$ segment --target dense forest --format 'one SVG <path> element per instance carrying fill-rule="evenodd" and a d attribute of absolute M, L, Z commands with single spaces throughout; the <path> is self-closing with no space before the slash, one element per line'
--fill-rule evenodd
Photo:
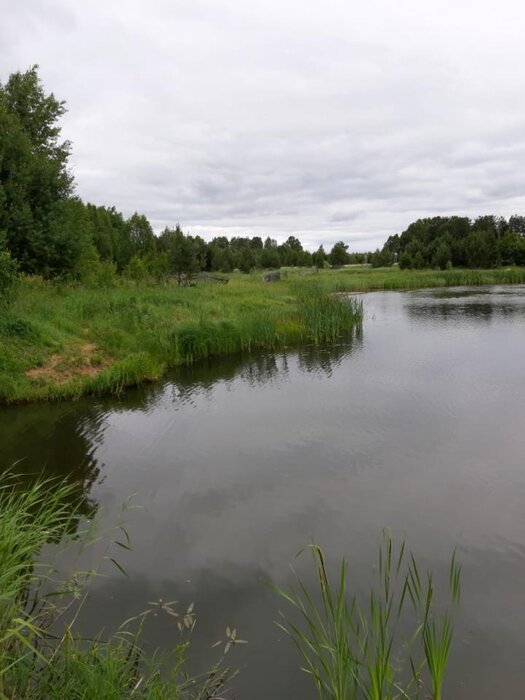
<path fill-rule="evenodd" d="M 397 262 L 401 268 L 438 268 L 445 269 L 449 267 L 492 268 L 501 265 L 525 265 L 525 216 L 514 215 L 508 220 L 502 217 L 490 216 L 482 216 L 473 221 L 466 217 L 453 216 L 420 219 L 413 223 L 403 232 L 389 237 L 381 251 L 376 251 L 371 257 L 371 261 L 374 266 L 388 266 Z"/>
<path fill-rule="evenodd" d="M 45 94 L 35 66 L 24 72 L 13 73 L 0 88 L 0 294 L 5 293 L 19 272 L 97 284 L 119 273 L 136 280 L 149 279 L 161 281 L 174 275 L 180 281 L 191 273 L 276 268 L 283 266 L 336 266 L 368 262 L 377 267 L 395 264 L 405 268 L 465 266 L 470 267 L 493 267 L 499 265 L 525 265 L 525 216 L 513 216 L 508 220 L 487 215 L 474 221 L 464 217 L 436 217 L 415 222 L 399 235 L 390 236 L 382 249 L 372 253 L 349 253 L 347 244 L 340 240 L 327 254 L 322 246 L 314 253 L 305 250 L 297 237 L 290 236 L 281 244 L 269 237 L 217 237 L 208 242 L 199 236 L 185 235 L 179 225 L 167 227 L 157 236 L 144 214 L 135 213 L 128 218 L 114 208 L 85 203 L 75 193 L 73 175 L 67 166 L 72 144 L 61 140 L 60 121 L 66 106 L 52 94 Z"/>

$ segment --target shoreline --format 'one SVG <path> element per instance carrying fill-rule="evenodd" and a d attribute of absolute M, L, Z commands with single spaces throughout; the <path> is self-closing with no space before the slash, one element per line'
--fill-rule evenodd
<path fill-rule="evenodd" d="M 47 283 L 29 278 L 23 282 L 20 296 L 0 318 L 0 404 L 5 406 L 44 401 L 76 400 L 82 397 L 120 393 L 127 388 L 158 380 L 169 370 L 204 359 L 235 354 L 278 350 L 287 347 L 333 342 L 362 321 L 362 294 L 373 291 L 407 291 L 428 288 L 525 284 L 525 268 L 501 268 L 490 270 L 453 269 L 444 271 L 357 267 L 327 270 L 314 274 L 291 270 L 288 278 L 273 284 L 264 284 L 261 273 L 231 275 L 229 285 L 201 285 L 193 287 L 133 285 L 123 280 L 113 287 L 103 290 Z M 358 299 L 347 298 L 354 293 Z"/>

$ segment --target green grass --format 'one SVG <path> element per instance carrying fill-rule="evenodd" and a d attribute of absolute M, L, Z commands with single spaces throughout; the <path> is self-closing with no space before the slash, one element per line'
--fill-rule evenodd
<path fill-rule="evenodd" d="M 181 288 L 174 284 L 164 287 L 140 286 L 124 280 L 109 289 L 93 289 L 45 283 L 37 279 L 24 279 L 17 301 L 0 317 L 0 402 L 18 402 L 45 399 L 75 398 L 83 394 L 97 394 L 120 391 L 127 386 L 158 378 L 167 368 L 225 354 L 274 350 L 304 343 L 330 342 L 341 336 L 362 319 L 362 302 L 329 296 L 339 288 L 332 276 L 294 276 L 279 283 L 265 285 L 260 275 L 233 275 L 228 285 L 209 285 Z"/>
<path fill-rule="evenodd" d="M 341 288 L 346 291 L 401 290 L 408 290 L 420 288 L 467 286 L 525 284 L 525 268 L 520 267 L 489 269 L 488 270 L 455 268 L 448 270 L 402 270 L 397 267 L 375 269 L 364 266 L 355 266 L 330 273 L 340 281 Z"/>
<path fill-rule="evenodd" d="M 525 283 L 525 268 L 488 270 L 404 271 L 394 268 L 373 270 L 367 267 L 353 267 L 335 271 L 326 270 L 316 274 L 300 270 L 290 271 L 288 278 L 272 284 L 264 284 L 261 273 L 231 275 L 228 285 L 205 284 L 180 289 L 175 283 L 164 287 L 141 285 L 122 279 L 110 288 L 96 289 L 47 283 L 37 278 L 23 280 L 16 301 L 0 314 L 0 403 L 76 398 L 84 394 L 98 394 L 121 391 L 124 387 L 158 378 L 170 367 L 227 354 L 273 350 L 309 343 L 333 342 L 362 320 L 362 302 L 334 296 L 334 292 L 361 292 L 380 289 L 391 290 L 468 285 Z"/>

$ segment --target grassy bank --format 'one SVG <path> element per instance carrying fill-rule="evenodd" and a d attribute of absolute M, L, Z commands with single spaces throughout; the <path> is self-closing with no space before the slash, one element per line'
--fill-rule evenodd
<path fill-rule="evenodd" d="M 334 274 L 341 288 L 348 291 L 360 292 L 378 290 L 408 290 L 421 288 L 520 284 L 525 284 L 525 267 L 519 267 L 492 269 L 464 269 L 456 268 L 448 270 L 402 270 L 397 267 L 375 269 L 363 266 L 358 266 L 323 274 Z"/>
<path fill-rule="evenodd" d="M 525 283 L 525 269 L 491 270 L 404 271 L 395 268 L 373 270 L 369 268 L 349 268 L 315 274 L 291 272 L 289 278 L 273 284 L 264 284 L 261 274 L 231 275 L 228 285 L 208 284 L 180 288 L 174 284 L 164 287 L 139 285 L 121 279 L 109 288 L 95 289 L 45 283 L 38 279 L 24 279 L 16 302 L 0 315 L 0 403 L 69 398 L 119 391 L 124 387 L 160 377 L 167 368 L 225 354 L 279 349 L 306 343 L 332 342 L 362 320 L 361 302 L 335 298 L 332 292 L 468 285 Z"/>
<path fill-rule="evenodd" d="M 238 275 L 232 277 L 227 285 L 209 284 L 180 288 L 175 284 L 164 287 L 140 286 L 124 281 L 111 288 L 93 289 L 47 284 L 37 280 L 25 279 L 15 304 L 0 316 L 0 402 L 16 402 L 43 399 L 75 398 L 83 394 L 119 391 L 123 387 L 159 377 L 169 367 L 193 362 L 203 358 L 235 353 L 278 349 L 303 343 L 331 342 L 346 332 L 361 319 L 361 302 L 339 299 L 331 294 L 337 287 L 335 277 L 296 277 L 274 284 L 264 285 L 260 275 Z"/>

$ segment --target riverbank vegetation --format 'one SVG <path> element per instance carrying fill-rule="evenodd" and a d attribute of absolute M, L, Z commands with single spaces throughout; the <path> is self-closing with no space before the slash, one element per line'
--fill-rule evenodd
<path fill-rule="evenodd" d="M 219 643 L 221 656 L 204 674 L 192 675 L 188 670 L 191 659 L 191 633 L 197 623 L 193 603 L 180 610 L 176 604 L 160 600 L 122 624 L 118 631 L 87 640 L 78 633 L 78 617 L 93 577 L 101 574 L 105 563 L 124 571 L 113 555 L 114 544 L 128 550 L 130 545 L 123 522 L 116 524 L 114 537 L 97 533 L 91 524 L 84 527 L 74 502 L 75 486 L 40 480 L 21 486 L 15 476 L 0 474 L 0 699 L 51 700 L 109 699 L 135 698 L 151 700 L 216 700 L 231 696 L 227 691 L 235 674 L 225 664 L 225 656 L 233 646 L 246 643 L 230 628 Z M 378 589 L 371 591 L 369 604 L 363 606 L 348 586 L 347 565 L 344 560 L 335 586 L 330 580 L 321 549 L 311 545 L 320 597 L 303 583 L 290 592 L 275 589 L 292 608 L 281 618 L 281 626 L 289 632 L 302 653 L 320 698 L 331 700 L 384 700 L 387 696 L 415 700 L 423 696 L 441 700 L 443 681 L 451 648 L 453 630 L 450 604 L 436 613 L 435 586 L 431 574 L 424 578 L 403 545 L 396 554 L 390 538 L 386 536 L 380 551 Z M 49 543 L 82 550 L 94 539 L 102 540 L 104 554 L 98 569 L 81 572 L 70 571 L 63 580 L 56 566 L 42 564 L 43 550 Z M 142 651 L 149 615 L 167 614 L 181 638 L 172 650 L 161 655 Z M 452 558 L 449 579 L 452 607 L 458 602 L 461 571 Z M 406 639 L 400 639 L 399 626 L 406 611 L 410 622 Z M 293 609 L 300 614 L 298 623 L 293 616 Z M 49 546 L 46 555 L 53 560 Z"/>
<path fill-rule="evenodd" d="M 201 359 L 229 354 L 281 349 L 306 343 L 334 342 L 362 324 L 363 304 L 359 297 L 348 297 L 341 293 L 469 285 L 525 283 L 525 268 L 485 270 L 402 270 L 398 268 L 373 269 L 365 266 L 315 272 L 289 271 L 289 276 L 267 285 L 258 273 L 229 275 L 227 285 L 203 281 L 193 286 L 180 286 L 174 281 L 160 286 L 152 280 L 139 283 L 117 277 L 108 278 L 105 286 L 90 287 L 44 280 L 38 277 L 24 277 L 20 283 L 20 293 L 0 318 L 0 403 L 48 399 L 75 398 L 83 394 L 97 394 L 120 391 L 124 387 L 160 377 L 168 367 L 191 363 Z"/>
<path fill-rule="evenodd" d="M 256 275 L 237 275 L 227 285 L 203 284 L 193 287 L 180 287 L 175 283 L 164 286 L 141 284 L 115 280 L 105 288 L 90 288 L 56 284 L 35 277 L 23 280 L 21 292 L 11 306 L 0 318 L 0 402 L 11 402 L 42 399 L 74 398 L 87 393 L 119 392 L 123 387 L 159 377 L 170 366 L 191 363 L 203 358 L 236 353 L 278 349 L 302 343 L 332 342 L 360 324 L 362 317 L 362 302 L 332 295 L 339 288 L 336 278 L 292 278 L 273 284 L 266 284 Z"/>

